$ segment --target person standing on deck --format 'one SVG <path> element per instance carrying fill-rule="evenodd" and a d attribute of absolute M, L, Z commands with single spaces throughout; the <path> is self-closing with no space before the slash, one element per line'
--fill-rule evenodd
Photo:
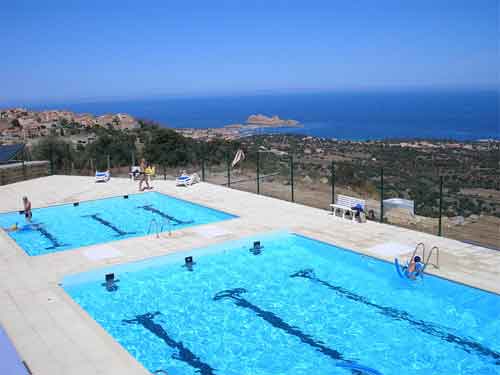
<path fill-rule="evenodd" d="M 143 158 L 140 163 L 140 174 L 139 191 L 142 191 L 146 189 L 151 189 L 150 185 L 149 184 L 148 177 L 146 173 L 146 169 L 147 165 L 145 159 Z M 145 185 L 147 186 L 143 188 L 143 183 L 147 184 Z"/>

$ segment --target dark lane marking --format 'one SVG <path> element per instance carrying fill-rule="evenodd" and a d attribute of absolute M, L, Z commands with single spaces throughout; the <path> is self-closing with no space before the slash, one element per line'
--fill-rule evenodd
<path fill-rule="evenodd" d="M 381 314 L 399 321 L 405 321 L 419 328 L 422 332 L 439 338 L 445 341 L 455 344 L 465 351 L 471 354 L 475 353 L 486 357 L 490 357 L 494 359 L 496 365 L 500 365 L 500 353 L 490 349 L 477 342 L 470 339 L 461 337 L 449 332 L 449 329 L 434 323 L 417 319 L 405 311 L 391 307 L 379 305 L 369 300 L 365 297 L 354 293 L 342 287 L 331 284 L 316 277 L 313 269 L 304 269 L 289 276 L 293 278 L 300 277 L 305 278 L 334 290 L 337 294 L 350 300 L 362 303 L 376 309 Z"/>
<path fill-rule="evenodd" d="M 202 361 L 193 353 L 180 342 L 173 340 L 160 324 L 154 322 L 155 316 L 162 314 L 158 311 L 153 313 L 149 312 L 145 314 L 136 316 L 135 319 L 126 320 L 122 320 L 123 323 L 140 325 L 162 340 L 170 347 L 177 350 L 178 352 L 172 355 L 172 358 L 186 363 L 197 370 L 196 372 L 203 375 L 215 375 L 215 369 Z"/>
<path fill-rule="evenodd" d="M 274 327 L 282 330 L 289 334 L 298 338 L 303 342 L 315 348 L 320 352 L 334 360 L 356 365 L 353 361 L 345 359 L 342 353 L 334 349 L 327 347 L 323 342 L 315 340 L 313 337 L 303 332 L 296 327 L 290 325 L 272 312 L 264 310 L 241 297 L 241 294 L 248 292 L 243 288 L 234 288 L 236 289 L 225 290 L 218 293 L 213 297 L 213 300 L 232 299 L 236 305 L 254 311 L 258 317 L 259 316 Z M 376 370 L 365 368 L 367 369 L 366 373 L 377 375 L 381 375 L 381 373 Z M 361 372 L 356 370 L 352 370 L 352 374 L 361 374 Z M 366 368 L 363 366 L 359 365 L 359 367 Z"/>
<path fill-rule="evenodd" d="M 52 246 L 50 247 L 45 248 L 48 249 L 53 249 L 58 247 L 65 246 L 65 245 L 60 243 L 53 235 L 41 226 L 36 226 L 35 229 L 52 243 Z"/>
<path fill-rule="evenodd" d="M 166 213 L 156 208 L 151 205 L 143 205 L 145 206 L 141 206 L 137 207 L 147 211 L 152 212 L 161 216 L 173 222 L 178 225 L 181 224 L 190 224 L 194 222 L 194 220 L 186 221 L 181 220 L 169 215 Z"/>
<path fill-rule="evenodd" d="M 93 214 L 91 215 L 86 215 L 83 217 L 89 217 L 108 227 L 117 233 L 118 235 L 122 236 L 128 234 L 133 234 L 136 232 L 125 232 L 118 228 L 114 225 L 108 221 L 99 217 L 99 214 Z"/>

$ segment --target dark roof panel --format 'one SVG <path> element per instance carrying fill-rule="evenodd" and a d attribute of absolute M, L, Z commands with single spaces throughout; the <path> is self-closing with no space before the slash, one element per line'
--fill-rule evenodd
<path fill-rule="evenodd" d="M 22 151 L 25 145 L 23 144 L 16 144 L 14 145 L 6 145 L 0 146 L 0 163 L 6 163 L 10 161 L 15 158 L 16 155 Z"/>

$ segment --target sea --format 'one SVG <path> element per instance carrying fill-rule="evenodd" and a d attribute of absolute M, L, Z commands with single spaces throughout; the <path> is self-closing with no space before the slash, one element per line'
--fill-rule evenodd
<path fill-rule="evenodd" d="M 30 109 L 38 110 L 51 109 L 64 109 L 98 115 L 108 113 L 128 113 L 138 118 L 152 120 L 168 127 L 179 128 L 214 128 L 237 123 L 243 123 L 250 114 L 278 115 L 280 118 L 297 120 L 304 126 L 300 128 L 271 128 L 258 130 L 257 133 L 288 133 L 327 138 L 358 140 L 391 139 L 433 139 L 462 140 L 500 139 L 500 105 L 499 90 L 447 90 L 372 92 L 323 92 L 271 93 L 255 95 L 177 97 L 159 97 L 138 99 L 93 101 L 73 103 L 53 103 L 29 106 Z"/>

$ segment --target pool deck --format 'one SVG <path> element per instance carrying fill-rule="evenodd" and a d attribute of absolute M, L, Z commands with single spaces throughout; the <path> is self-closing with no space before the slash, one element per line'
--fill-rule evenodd
<path fill-rule="evenodd" d="M 68 296 L 58 284 L 64 276 L 108 266 L 205 246 L 273 230 L 288 230 L 381 259 L 393 262 L 395 255 L 405 259 L 419 242 L 425 243 L 427 248 L 439 246 L 441 269 L 428 268 L 429 272 L 445 278 L 500 294 L 500 252 L 399 227 L 371 222 L 361 224 L 334 217 L 327 211 L 205 183 L 200 183 L 190 187 L 176 187 L 173 181 L 154 181 L 154 190 L 237 215 L 236 219 L 174 231 L 170 237 L 165 233 L 158 238 L 152 236 L 128 239 L 35 257 L 28 256 L 4 231 L 0 230 L 0 322 L 11 339 L 20 355 L 27 362 L 34 375 L 87 375 L 94 374 L 145 375 L 149 373 Z M 96 184 L 92 177 L 70 176 L 51 176 L 21 182 L 0 187 L 0 212 L 21 210 L 21 196 L 29 196 L 34 208 L 121 195 L 137 193 L 137 183 L 126 179 L 113 178 L 107 183 Z"/>

